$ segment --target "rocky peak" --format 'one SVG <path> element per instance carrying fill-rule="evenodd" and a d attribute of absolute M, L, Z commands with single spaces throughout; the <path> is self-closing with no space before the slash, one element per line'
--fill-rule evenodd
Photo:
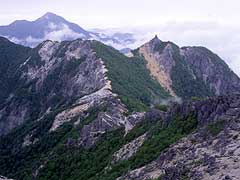
<path fill-rule="evenodd" d="M 67 21 L 63 18 L 62 17 L 50 12 L 48 12 L 41 17 L 36 20 L 37 21 L 41 21 L 56 22 L 63 22 Z"/>
<path fill-rule="evenodd" d="M 4 106 L 0 106 L 0 135 L 8 134 L 14 128 L 24 124 L 26 120 L 30 119 L 33 121 L 42 121 L 51 114 L 54 114 L 49 132 L 57 131 L 63 124 L 71 121 L 78 125 L 82 120 L 91 116 L 90 112 L 94 109 L 100 109 L 97 115 L 88 126 L 83 126 L 78 144 L 88 147 L 93 145 L 98 138 L 104 133 L 121 127 L 125 128 L 126 132 L 130 130 L 135 123 L 134 119 L 139 118 L 139 116 L 134 117 L 132 116 L 128 118 L 126 114 L 128 111 L 116 94 L 112 92 L 112 83 L 107 74 L 108 70 L 103 60 L 98 56 L 92 46 L 93 41 L 78 39 L 73 41 L 56 42 L 48 40 L 43 42 L 37 47 L 30 50 L 29 55 L 17 68 L 18 73 L 16 87 L 6 97 Z M 31 144 L 29 138 L 33 134 L 28 134 L 25 139 L 29 141 L 23 144 Z M 31 100 L 34 99 L 34 104 Z"/>
<path fill-rule="evenodd" d="M 111 89 L 110 83 L 106 76 L 106 69 L 101 59 L 97 57 L 90 46 L 90 41 L 79 40 L 69 42 L 62 42 L 62 43 L 50 41 L 45 41 L 39 46 L 33 49 L 29 49 L 29 56 L 16 68 L 19 73 L 18 76 L 13 78 L 18 82 L 13 90 L 8 93 L 9 98 L 6 98 L 7 104 L 0 110 L 1 114 L 0 119 L 0 134 L 4 134 L 8 132 L 13 128 L 21 124 L 30 117 L 34 110 L 31 106 L 31 99 L 27 98 L 26 94 L 31 94 L 36 100 L 37 106 L 41 106 L 38 112 L 34 114 L 44 114 L 47 110 L 55 108 L 61 102 L 57 100 L 57 97 L 61 97 L 61 101 L 65 101 L 65 103 L 73 103 L 79 98 L 93 93 L 101 89 L 106 86 Z M 24 87 L 25 95 L 22 93 Z M 12 111 L 7 110 L 11 107 Z M 20 99 L 19 95 L 23 96 Z"/>
<path fill-rule="evenodd" d="M 47 19 L 51 17 L 55 17 L 59 16 L 55 14 L 50 12 L 45 13 L 42 17 L 43 18 L 47 18 Z"/>
<path fill-rule="evenodd" d="M 170 72 L 175 62 L 173 61 L 172 56 L 172 47 L 170 43 L 160 41 L 156 35 L 153 39 L 139 48 L 139 53 L 144 56 L 144 60 L 145 59 L 147 63 L 147 67 L 151 73 L 152 76 L 157 79 L 161 86 L 165 88 L 165 90 L 169 92 L 172 96 L 176 96 L 176 94 L 173 90 L 171 86 L 172 82 L 170 75 Z"/>
<path fill-rule="evenodd" d="M 0 82 L 5 85 L 0 90 L 0 154 L 0 174 L 12 178 L 34 179 L 43 178 L 49 179 L 56 178 L 72 178 L 76 177 L 97 179 L 107 177 L 123 179 L 149 179 L 161 176 L 180 180 L 182 173 L 190 178 L 197 177 L 208 179 L 213 175 L 219 179 L 223 173 L 238 175 L 233 166 L 239 159 L 239 138 L 240 98 L 239 94 L 215 97 L 192 101 L 184 101 L 194 95 L 205 97 L 211 94 L 207 91 L 209 87 L 219 85 L 219 94 L 233 93 L 233 87 L 239 83 L 238 79 L 230 78 L 234 76 L 227 66 L 212 53 L 202 48 L 181 48 L 170 42 L 162 42 L 156 37 L 138 49 L 140 57 L 136 55 L 130 59 L 118 51 L 99 42 L 79 39 L 72 41 L 55 42 L 51 41 L 45 41 L 35 48 L 15 48 L 15 44 L 9 44 L 10 48 L 0 54 L 1 71 Z M 173 96 L 183 97 L 183 103 L 169 106 L 165 112 L 155 109 L 145 112 L 136 112 L 130 108 L 135 104 L 142 111 L 152 105 L 152 99 L 168 100 L 169 96 L 166 90 Z M 214 137 L 209 135 L 208 125 L 224 121 L 223 132 Z M 6 66 L 6 60 L 15 62 Z M 227 81 L 224 75 L 235 81 Z M 147 64 L 142 63 L 143 56 Z M 64 162 L 60 168 L 58 162 Z M 240 168 L 239 162 L 235 167 Z M 218 123 L 211 126 L 218 127 Z"/>
<path fill-rule="evenodd" d="M 139 53 L 144 56 L 147 63 L 147 67 L 151 73 L 153 77 L 157 79 L 160 84 L 168 91 L 169 91 L 171 95 L 186 98 L 190 98 L 194 96 L 201 96 L 221 95 L 229 93 L 235 93 L 240 91 L 240 80 L 237 76 L 227 65 L 221 58 L 206 48 L 200 47 L 186 47 L 180 48 L 175 44 L 171 42 L 162 42 L 156 35 L 153 39 L 139 48 Z"/>
<path fill-rule="evenodd" d="M 158 37 L 156 34 L 155 37 L 148 42 L 152 47 L 153 45 L 153 47 L 162 43 L 162 42 Z"/>
<path fill-rule="evenodd" d="M 215 95 L 219 95 L 232 93 L 236 93 L 240 91 L 240 80 L 239 78 L 228 66 L 220 57 L 204 47 L 186 47 L 188 48 L 183 48 L 181 49 L 181 53 L 184 58 L 186 62 L 190 67 L 194 73 L 195 76 L 200 79 L 206 84 L 208 84 L 208 85 L 210 89 Z"/>
<path fill-rule="evenodd" d="M 201 101 L 190 102 L 179 105 L 180 109 L 173 105 L 173 109 L 169 111 L 169 115 L 181 114 L 183 116 L 196 113 L 196 117 L 198 121 L 198 129 L 191 134 L 171 145 L 167 150 L 162 152 L 155 160 L 145 165 L 133 170 L 122 176 L 117 180 L 138 179 L 156 179 L 160 177 L 165 179 L 182 179 L 183 176 L 192 179 L 237 179 L 240 177 L 239 170 L 240 166 L 239 159 L 239 145 L 240 140 L 239 136 L 240 124 L 239 120 L 240 116 L 240 94 L 236 94 L 234 95 L 215 97 Z M 124 160 L 129 153 L 123 151 L 125 147 L 123 147 L 118 153 L 118 160 L 122 158 Z M 163 115 L 161 119 L 166 119 Z"/>

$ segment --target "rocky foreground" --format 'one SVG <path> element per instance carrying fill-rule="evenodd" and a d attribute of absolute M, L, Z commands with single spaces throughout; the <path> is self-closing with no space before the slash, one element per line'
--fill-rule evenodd
<path fill-rule="evenodd" d="M 157 159 L 146 165 L 131 171 L 117 179 L 152 179 L 162 177 L 159 179 L 180 179 L 184 178 L 189 179 L 207 179 L 205 180 L 214 179 L 234 179 L 236 180 L 240 178 L 240 134 L 239 136 L 240 128 L 240 95 L 235 95 L 230 97 L 221 97 L 209 99 L 204 101 L 186 105 L 182 105 L 174 109 L 173 111 L 185 114 L 190 113 L 188 112 L 196 113 L 199 123 L 198 128 L 196 131 L 172 145 L 157 158 Z"/>

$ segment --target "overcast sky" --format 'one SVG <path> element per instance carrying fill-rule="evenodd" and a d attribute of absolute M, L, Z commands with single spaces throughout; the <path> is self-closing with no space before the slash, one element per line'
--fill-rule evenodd
<path fill-rule="evenodd" d="M 229 64 L 234 71 L 240 75 L 240 0 L 149 0 L 62 0 L 0 0 L 0 25 L 8 24 L 17 19 L 22 19 L 33 20 L 41 16 L 48 11 L 60 15 L 73 22 L 77 23 L 84 28 L 119 28 L 125 31 L 132 31 L 138 34 L 138 37 L 144 39 L 150 38 L 157 33 L 160 39 L 173 41 L 181 46 L 190 45 L 198 45 L 205 46 L 217 53 Z"/>
<path fill-rule="evenodd" d="M 0 0 L 1 4 L 0 9 L 0 22 L 6 24 L 16 19 L 22 19 L 22 18 L 32 20 L 40 16 L 48 11 L 56 13 L 68 18 L 68 19 L 81 24 L 86 27 L 110 27 L 134 25 L 156 24 L 171 21 L 207 21 L 212 20 L 227 23 L 234 23 L 239 20 L 240 11 L 239 10 L 240 5 L 239 0 L 163 0 L 7 0 Z"/>

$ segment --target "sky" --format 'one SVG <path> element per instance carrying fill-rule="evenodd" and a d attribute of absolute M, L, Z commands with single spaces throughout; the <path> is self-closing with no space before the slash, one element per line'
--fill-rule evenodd
<path fill-rule="evenodd" d="M 200 46 L 205 46 L 215 52 L 226 61 L 235 72 L 240 75 L 240 10 L 240 0 L 161 0 L 120 0 L 116 1 L 112 0 L 7 0 L 0 0 L 0 24 L 4 25 L 8 24 L 17 19 L 34 20 L 47 12 L 52 12 L 80 25 L 82 27 L 86 29 L 100 28 L 101 29 L 112 29 L 120 31 L 135 33 L 138 38 L 143 40 L 152 38 L 155 33 L 160 39 L 172 41 L 181 46 L 193 45 Z"/>
<path fill-rule="evenodd" d="M 180 0 L 133 0 L 89 0 L 20 0 L 0 0 L 1 4 L 0 9 L 0 20 L 2 24 L 6 24 L 16 19 L 22 19 L 22 18 L 32 20 L 42 15 L 47 12 L 53 12 L 68 18 L 68 19 L 83 25 L 85 27 L 89 27 L 93 28 L 98 27 L 104 28 L 108 27 L 131 26 L 155 24 L 171 21 L 207 21 L 212 20 L 227 23 L 234 23 L 238 20 L 240 13 L 239 9 L 240 3 L 238 0 Z"/>

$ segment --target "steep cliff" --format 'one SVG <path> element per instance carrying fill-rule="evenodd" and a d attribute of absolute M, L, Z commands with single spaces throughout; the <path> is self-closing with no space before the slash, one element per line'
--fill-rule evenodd
<path fill-rule="evenodd" d="M 240 95 L 233 95 L 233 96 L 213 98 L 206 100 L 182 105 L 177 108 L 170 110 L 182 115 L 185 116 L 190 114 L 196 117 L 199 126 L 190 134 L 170 146 L 164 151 L 163 150 L 156 159 L 148 164 L 133 170 L 118 179 L 156 179 L 154 178 L 164 179 L 239 179 L 240 176 L 239 171 L 240 166 L 239 159 L 239 135 L 240 121 L 239 123 L 240 115 Z M 155 135 L 156 136 L 162 132 L 158 131 Z"/>
<path fill-rule="evenodd" d="M 171 42 L 163 42 L 156 38 L 133 52 L 134 56 L 128 58 L 118 51 L 97 41 L 83 40 L 66 41 L 62 42 L 45 41 L 34 48 L 28 48 L 14 44 L 6 39 L 0 38 L 0 63 L 1 67 L 0 80 L 4 88 L 0 89 L 0 174 L 9 178 L 20 179 L 73 179 L 84 180 L 141 179 L 162 178 L 169 179 L 194 178 L 216 179 L 238 177 L 239 164 L 232 166 L 233 162 L 238 161 L 238 146 L 240 98 L 239 94 L 235 93 L 239 91 L 239 78 L 229 69 L 225 63 L 214 54 L 203 48 L 180 48 Z M 173 100 L 180 96 L 183 101 L 179 104 Z M 188 100 L 194 96 L 203 97 L 193 100 Z M 226 96 L 207 97 L 221 94 Z M 161 103 L 172 104 L 163 107 Z"/>
<path fill-rule="evenodd" d="M 184 98 L 199 97 L 203 97 L 215 95 L 222 95 L 232 93 L 239 92 L 240 86 L 240 80 L 238 76 L 232 71 L 222 59 L 215 54 L 209 50 L 203 47 L 185 47 L 181 48 L 171 42 L 163 42 L 156 37 L 136 50 L 135 53 L 143 56 L 147 63 L 147 67 L 150 71 L 152 75 L 170 94 L 174 96 L 178 96 Z"/>
<path fill-rule="evenodd" d="M 104 99 L 117 99 L 116 92 L 124 103 L 133 109 L 138 108 L 145 108 L 150 105 L 153 98 L 161 98 L 168 97 L 168 94 L 151 78 L 142 61 L 138 59 L 134 62 L 117 51 L 100 43 L 93 41 L 85 41 L 81 40 L 60 42 L 45 41 L 33 49 L 23 47 L 12 43 L 5 39 L 2 39 L 3 46 L 1 56 L 2 72 L 1 81 L 5 88 L 1 89 L 0 120 L 0 134 L 7 134 L 12 129 L 22 124 L 28 120 L 36 120 L 48 114 L 60 109 L 61 114 L 57 115 L 51 130 L 55 129 L 65 121 L 69 121 L 74 117 L 91 108 L 103 103 Z M 97 50 L 102 47 L 101 51 Z M 138 77 L 136 73 L 140 73 Z"/>

